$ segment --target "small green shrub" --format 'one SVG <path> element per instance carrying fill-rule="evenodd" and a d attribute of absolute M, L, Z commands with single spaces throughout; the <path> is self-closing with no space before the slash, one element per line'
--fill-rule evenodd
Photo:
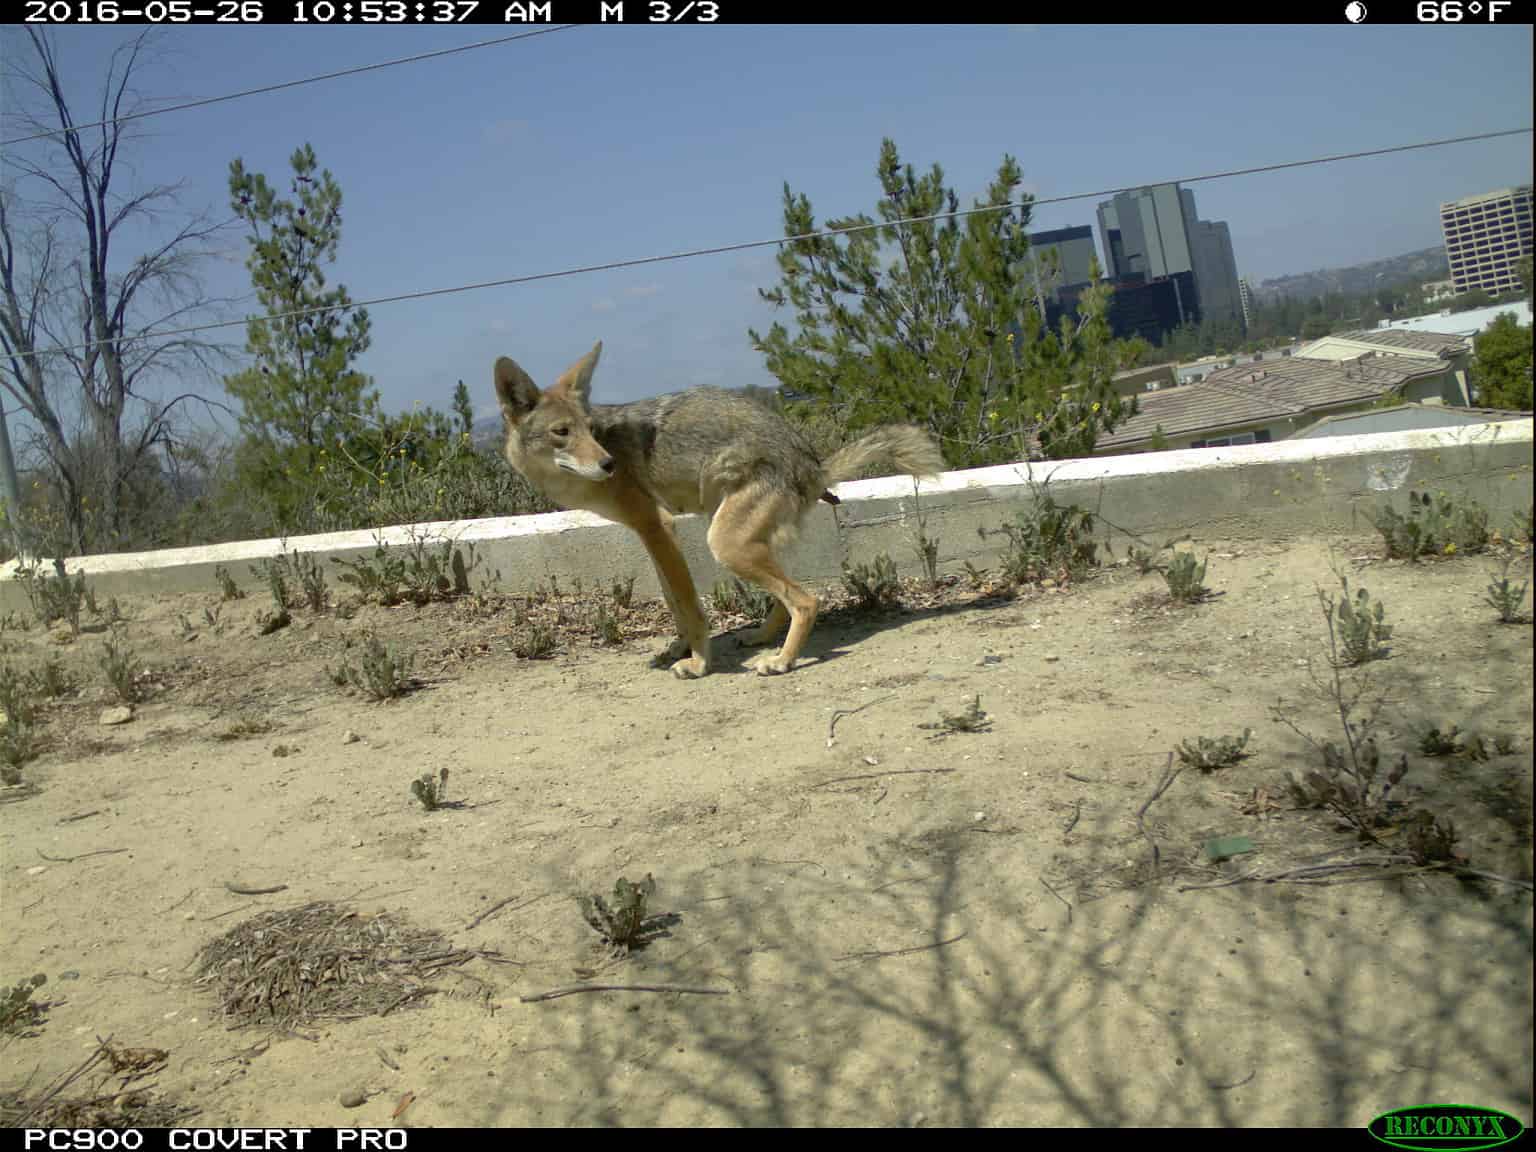
<path fill-rule="evenodd" d="M 765 620 L 773 605 L 773 596 L 764 589 L 738 579 L 717 581 L 711 593 L 711 600 L 716 612 L 722 615 L 741 615 L 758 622 Z"/>
<path fill-rule="evenodd" d="M 1226 736 L 1214 739 L 1200 736 L 1193 745 L 1186 738 L 1177 750 L 1178 757 L 1183 764 L 1207 772 L 1234 765 L 1250 754 L 1246 751 L 1251 735 L 1251 729 L 1245 728 L 1240 737 Z"/>
<path fill-rule="evenodd" d="M 592 612 L 592 629 L 594 637 L 601 645 L 611 647 L 623 643 L 624 635 L 622 627 L 616 614 L 604 603 L 598 602 Z"/>
<path fill-rule="evenodd" d="M 56 656 L 49 655 L 39 666 L 29 669 L 27 673 L 27 681 L 34 694 L 47 699 L 58 699 L 73 692 L 77 686 L 75 678 Z"/>
<path fill-rule="evenodd" d="M 1453 724 L 1444 729 L 1436 725 L 1422 731 L 1418 744 L 1420 752 L 1431 757 L 1454 757 L 1480 761 L 1488 759 L 1489 755 L 1487 743 L 1481 735 L 1463 733 L 1458 725 Z"/>
<path fill-rule="evenodd" d="M 72 578 L 68 575 L 63 558 L 55 558 L 52 563 L 54 571 L 50 574 L 39 565 L 19 566 L 15 571 L 30 602 L 34 614 L 46 627 L 59 620 L 68 621 L 72 636 L 79 637 L 82 609 L 88 609 L 94 615 L 99 615 L 92 590 L 87 586 L 84 573 L 79 572 Z"/>
<path fill-rule="evenodd" d="M 376 701 L 384 701 L 402 696 L 416 686 L 411 673 L 414 660 L 410 653 L 401 653 L 386 645 L 373 634 L 369 633 L 365 636 L 358 667 L 354 667 L 344 660 L 340 668 L 331 674 L 333 680 L 349 685 Z"/>
<path fill-rule="evenodd" d="M 621 876 L 614 886 L 612 907 L 598 894 L 578 898 L 583 917 L 615 954 L 626 954 L 644 945 L 650 935 L 648 921 L 648 903 L 656 888 L 654 878 L 649 873 L 636 885 Z"/>
<path fill-rule="evenodd" d="M 1499 575 L 1487 586 L 1485 600 L 1498 614 L 1499 622 L 1507 624 L 1519 623 L 1524 621 L 1523 607 L 1528 591 L 1529 581 L 1522 581 L 1517 587 L 1509 578 L 1510 559 L 1506 557 L 1502 563 Z"/>
<path fill-rule="evenodd" d="M 1389 504 L 1379 508 L 1374 517 L 1376 528 L 1383 538 L 1388 557 L 1416 561 L 1420 556 L 1470 554 L 1485 551 L 1490 539 L 1487 512 L 1473 499 L 1456 497 L 1443 492 L 1436 497 L 1429 494 L 1410 491 L 1406 515 Z"/>
<path fill-rule="evenodd" d="M 1405 754 L 1384 775 L 1381 771 L 1380 754 L 1375 739 L 1368 737 L 1341 749 L 1330 740 L 1321 746 L 1323 768 L 1291 773 L 1289 784 L 1293 798 L 1300 806 L 1331 809 L 1366 839 L 1374 838 L 1376 830 L 1385 822 L 1391 791 L 1406 775 L 1408 765 Z"/>
<path fill-rule="evenodd" d="M 246 594 L 238 586 L 228 571 L 224 566 L 220 565 L 215 568 L 215 578 L 220 590 L 221 602 L 236 600 L 243 598 Z"/>
<path fill-rule="evenodd" d="M 1383 657 L 1389 653 L 1385 643 L 1392 636 L 1392 627 L 1384 622 L 1385 611 L 1382 601 L 1372 601 L 1366 589 L 1360 587 L 1351 601 L 1347 577 L 1340 576 L 1343 590 L 1342 596 L 1333 601 L 1332 612 L 1337 625 L 1341 658 L 1347 666 L 1358 666 Z"/>
<path fill-rule="evenodd" d="M 10 770 L 4 778 L 4 783 L 13 785 L 21 782 L 19 771 L 21 766 L 35 757 L 38 752 L 35 727 L 37 711 L 33 698 L 33 689 L 28 678 L 8 664 L 0 666 L 0 709 L 4 714 L 3 728 L 0 728 L 0 759 Z"/>
<path fill-rule="evenodd" d="M 1003 563 L 1004 573 L 1013 584 L 1025 584 L 1049 578 L 1061 580 L 1077 578 L 1097 563 L 1098 543 L 1093 535 L 1095 520 L 1093 514 L 1075 505 L 1062 506 L 1042 487 L 1035 491 L 1030 508 L 1017 514 L 1014 522 L 990 531 L 978 526 L 978 533 L 984 540 L 990 535 L 1003 535 L 1007 542 Z"/>
<path fill-rule="evenodd" d="M 361 599 L 392 607 L 406 601 L 419 606 L 468 594 L 471 590 L 470 574 L 479 563 L 469 546 L 470 559 L 466 561 L 464 553 L 452 540 L 444 540 L 433 546 L 418 537 L 402 551 L 396 550 L 379 540 L 372 556 L 352 560 L 332 558 L 344 570 L 337 579 L 355 588 Z"/>
<path fill-rule="evenodd" d="M 113 635 L 104 641 L 100 663 L 107 681 L 119 700 L 126 704 L 138 703 L 143 695 L 139 681 L 142 666 L 132 648 L 128 646 L 121 633 L 114 631 Z"/>
<path fill-rule="evenodd" d="M 1164 571 L 1164 576 L 1170 597 L 1177 602 L 1191 604 L 1198 603 L 1210 597 L 1210 591 L 1204 584 L 1208 560 L 1196 561 L 1192 552 L 1175 552 Z"/>
<path fill-rule="evenodd" d="M 442 767 L 436 779 L 429 771 L 412 781 L 411 792 L 427 811 L 437 810 L 448 805 L 446 797 L 446 787 L 449 771 L 447 767 Z"/>
<path fill-rule="evenodd" d="M 0 994 L 0 1034 L 15 1036 L 26 1035 L 42 1021 L 49 1004 L 35 1000 L 33 994 L 47 982 L 46 974 L 38 973 L 27 979 L 18 982 Z"/>
<path fill-rule="evenodd" d="M 546 659 L 554 655 L 558 647 L 558 635 L 554 627 L 541 621 L 533 621 L 527 625 L 513 645 L 514 654 L 523 659 Z"/>
<path fill-rule="evenodd" d="M 854 566 L 845 561 L 842 567 L 842 577 L 845 588 L 857 599 L 860 608 L 871 609 L 893 605 L 899 600 L 900 584 L 894 563 L 889 554 L 882 552 L 876 556 L 873 564 L 861 563 Z"/>

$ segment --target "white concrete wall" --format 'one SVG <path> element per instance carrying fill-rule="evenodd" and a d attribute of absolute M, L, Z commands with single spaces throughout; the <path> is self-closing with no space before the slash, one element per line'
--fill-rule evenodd
<path fill-rule="evenodd" d="M 818 505 L 808 517 L 788 565 L 797 578 L 813 582 L 837 580 L 844 559 L 867 560 L 886 550 L 904 572 L 919 570 L 913 535 L 919 505 L 946 569 L 993 563 L 1001 541 L 979 538 L 977 527 L 993 529 L 1029 505 L 1033 485 L 1046 484 L 1059 503 L 1078 503 L 1111 524 L 1157 541 L 1183 532 L 1239 539 L 1318 532 L 1372 532 L 1372 512 L 1386 499 L 1402 500 L 1409 488 L 1457 490 L 1482 502 L 1500 528 L 1532 504 L 1532 420 L 1527 418 L 1494 424 L 1285 441 L 1262 445 L 1187 450 L 955 471 L 922 483 L 915 501 L 913 481 L 898 476 L 839 485 L 840 506 Z M 70 559 L 69 572 L 84 571 L 99 595 L 130 597 L 184 591 L 216 592 L 214 569 L 223 564 L 240 584 L 255 586 L 249 565 L 287 549 L 329 559 L 369 554 L 379 538 L 396 547 L 417 539 L 473 544 L 485 570 L 500 570 L 502 589 L 521 592 L 553 574 L 565 585 L 578 576 L 589 586 L 636 575 L 638 592 L 655 596 L 657 588 L 647 556 L 631 532 L 587 513 L 565 512 L 535 516 L 499 518 Z M 678 519 L 679 534 L 702 591 L 721 576 L 704 544 L 704 524 L 697 516 Z M 0 569 L 0 610 L 24 609 L 27 602 L 11 563 Z"/>

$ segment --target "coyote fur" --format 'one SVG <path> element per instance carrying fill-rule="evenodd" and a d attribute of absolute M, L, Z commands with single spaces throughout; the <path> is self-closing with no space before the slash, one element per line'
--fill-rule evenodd
<path fill-rule="evenodd" d="M 875 430 L 822 462 L 797 428 L 767 404 L 725 389 L 700 388 L 619 405 L 591 405 L 591 380 L 602 349 L 601 342 L 542 392 L 524 370 L 506 356 L 495 361 L 494 382 L 505 425 L 504 453 L 508 463 L 551 500 L 565 508 L 586 510 L 633 529 L 649 552 L 679 635 L 659 657 L 680 678 L 702 677 L 711 670 L 710 633 L 691 576 L 673 533 L 673 516 L 695 512 L 710 517 L 707 539 L 712 554 L 728 570 L 768 591 L 775 600 L 766 621 L 740 639 L 746 645 L 769 645 L 789 626 L 780 651 L 759 656 L 751 665 L 761 676 L 783 673 L 794 667 L 816 620 L 819 599 L 785 574 L 777 557 L 816 501 L 838 502 L 828 488 L 876 464 L 914 476 L 933 476 L 943 468 L 939 449 L 927 433 L 911 425 L 892 425 Z"/>

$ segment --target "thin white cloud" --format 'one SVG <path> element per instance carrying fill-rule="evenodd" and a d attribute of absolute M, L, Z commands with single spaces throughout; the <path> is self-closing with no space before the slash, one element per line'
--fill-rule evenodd
<path fill-rule="evenodd" d="M 627 295 L 638 298 L 649 298 L 660 294 L 664 287 L 658 283 L 647 283 L 633 286 L 625 290 Z"/>
<path fill-rule="evenodd" d="M 617 305 L 614 300 L 607 298 L 595 300 L 590 307 L 593 312 L 602 313 L 611 312 L 617 310 Z"/>

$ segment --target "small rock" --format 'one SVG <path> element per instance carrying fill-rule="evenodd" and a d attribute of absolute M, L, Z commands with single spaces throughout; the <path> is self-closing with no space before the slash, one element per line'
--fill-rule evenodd
<path fill-rule="evenodd" d="M 992 654 L 987 654 L 980 657 L 976 662 L 978 666 L 985 666 L 999 664 L 1003 657 Z"/>
<path fill-rule="evenodd" d="M 59 974 L 59 979 L 65 981 L 71 981 L 80 979 L 80 973 L 75 970 L 67 970 Z"/>
<path fill-rule="evenodd" d="M 1044 658 L 1045 662 L 1052 663 L 1060 661 L 1060 655 L 1052 653 L 1054 654 L 1047 654 Z"/>
<path fill-rule="evenodd" d="M 349 729 L 342 734 L 342 744 L 350 744 L 358 742 L 360 738 L 357 733 Z"/>
<path fill-rule="evenodd" d="M 99 723 L 106 726 L 119 725 L 129 722 L 133 717 L 133 711 L 131 707 L 126 705 L 121 705 L 103 709 L 99 716 Z"/>
<path fill-rule="evenodd" d="M 983 822 L 987 819 L 987 813 L 980 811 L 974 813 L 973 820 L 978 823 Z"/>
<path fill-rule="evenodd" d="M 46 866 L 40 865 L 27 868 L 27 875 L 32 876 L 39 875 L 47 871 Z"/>
<path fill-rule="evenodd" d="M 365 1092 L 358 1090 L 350 1090 L 340 1094 L 339 1103 L 346 1108 L 356 1108 L 366 1103 L 368 1097 Z"/>
<path fill-rule="evenodd" d="M 878 766 L 879 762 L 878 758 L 872 755 L 868 755 L 863 758 L 864 763 L 870 766 Z"/>

